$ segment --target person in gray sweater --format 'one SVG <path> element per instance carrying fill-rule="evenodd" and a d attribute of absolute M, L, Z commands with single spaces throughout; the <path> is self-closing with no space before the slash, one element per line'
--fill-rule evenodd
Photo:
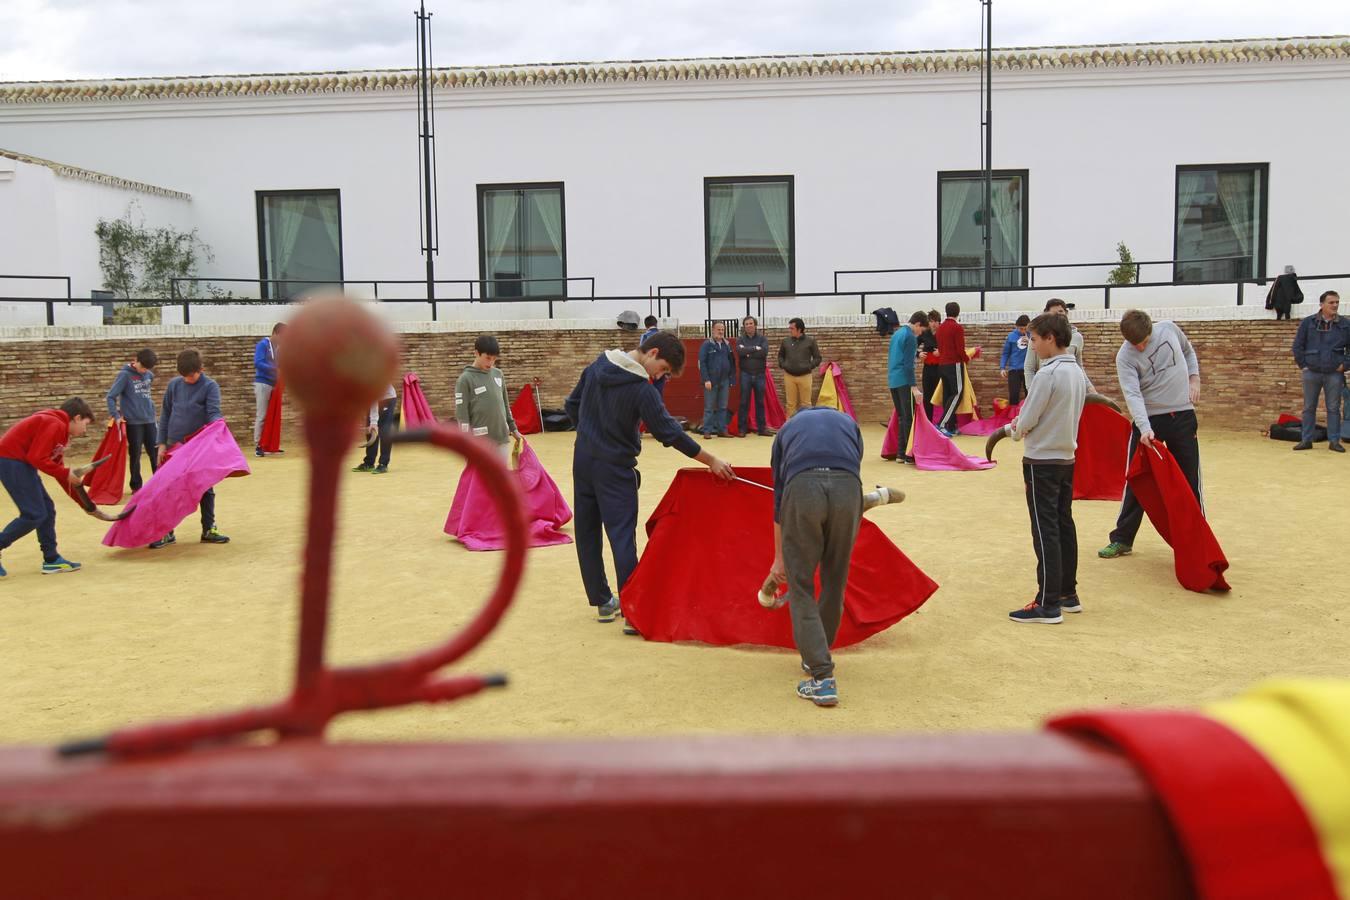
<path fill-rule="evenodd" d="M 1017 418 L 1004 429 L 1015 440 L 1025 440 L 1023 475 L 1031 523 L 1038 589 L 1035 600 L 1008 615 L 1012 621 L 1022 623 L 1059 624 L 1064 612 L 1078 613 L 1083 610 L 1076 591 L 1078 543 L 1071 509 L 1078 427 L 1089 386 L 1085 375 L 1070 353 L 1071 332 L 1066 318 L 1045 312 L 1029 323 L 1030 352 L 1040 359 L 1040 375 L 1033 384 Z"/>
<path fill-rule="evenodd" d="M 480 335 L 474 342 L 475 358 L 473 363 L 465 367 L 455 386 L 455 417 L 461 429 L 486 438 L 498 446 L 504 457 L 509 459 L 511 441 L 521 439 L 511 411 L 503 374 L 495 366 L 500 354 L 498 339 L 491 335 Z"/>
<path fill-rule="evenodd" d="M 195 349 L 186 349 L 179 353 L 177 360 L 178 377 L 172 378 L 165 390 L 159 427 L 159 453 L 162 458 L 166 450 L 183 442 L 209 423 L 222 419 L 220 388 L 214 380 L 204 375 L 201 353 Z M 215 496 L 213 488 L 209 488 L 200 499 L 201 543 L 226 544 L 231 540 L 217 529 L 215 518 Z M 176 542 L 175 532 L 171 531 L 165 536 L 149 545 L 151 549 L 158 549 Z"/>
<path fill-rule="evenodd" d="M 132 493 L 139 491 L 143 484 L 140 465 L 142 449 L 148 455 L 152 474 L 157 471 L 158 461 L 156 430 L 156 408 L 150 392 L 158 357 L 153 349 L 145 348 L 138 352 L 135 359 L 119 371 L 105 398 L 110 417 L 115 421 L 124 421 L 128 448 L 127 459 Z"/>
<path fill-rule="evenodd" d="M 1201 387 L 1198 358 L 1185 333 L 1174 323 L 1167 321 L 1154 322 L 1143 310 L 1130 310 L 1121 318 L 1120 329 L 1124 340 L 1116 356 L 1117 375 L 1133 424 L 1126 458 L 1131 460 L 1137 446 L 1151 447 L 1155 440 L 1164 444 L 1180 467 L 1203 511 L 1204 507 L 1197 433 L 1198 425 L 1194 408 Z M 1144 514 L 1143 509 L 1127 483 L 1116 526 L 1110 535 L 1108 545 L 1097 552 L 1099 557 L 1109 559 L 1129 555 Z"/>
<path fill-rule="evenodd" d="M 1080 331 L 1070 324 L 1070 342 L 1067 353 L 1086 371 L 1083 359 L 1084 339 Z M 1043 362 L 1033 353 L 1027 352 L 1023 374 L 1026 388 L 1028 389 Z M 1045 303 L 1044 312 L 1061 316 L 1068 322 L 1070 305 L 1060 298 L 1052 298 Z M 1089 378 L 1089 393 L 1095 392 Z"/>

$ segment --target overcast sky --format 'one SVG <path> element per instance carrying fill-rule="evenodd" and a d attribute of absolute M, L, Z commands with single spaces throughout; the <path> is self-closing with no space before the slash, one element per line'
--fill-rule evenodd
<path fill-rule="evenodd" d="M 434 17 L 435 63 L 440 66 L 864 51 L 969 48 L 979 46 L 979 0 L 533 0 L 427 0 Z M 0 81 L 111 77 L 262 73 L 367 68 L 403 68 L 415 65 L 413 0 L 236 0 L 202 3 L 163 0 L 0 0 Z M 1350 33 L 1350 0 L 1133 0 L 1098 4 L 1085 0 L 995 0 L 995 45 L 1010 46 L 1342 34 Z"/>

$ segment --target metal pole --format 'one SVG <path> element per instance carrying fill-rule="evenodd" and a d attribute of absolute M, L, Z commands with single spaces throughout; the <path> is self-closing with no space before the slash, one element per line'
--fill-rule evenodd
<path fill-rule="evenodd" d="M 422 250 L 426 257 L 426 281 L 427 299 L 432 308 L 432 319 L 436 319 L 434 261 L 433 256 L 436 249 L 434 235 L 434 185 L 432 173 L 432 150 L 430 68 L 430 14 L 426 13 L 424 1 L 417 12 L 418 28 L 418 63 L 419 91 L 421 176 L 423 191 L 424 236 Z"/>
<path fill-rule="evenodd" d="M 985 76 L 984 81 L 984 181 L 983 211 L 985 290 L 992 288 L 992 86 L 992 0 L 982 0 L 984 11 Z M 984 292 L 981 292 L 981 312 L 985 309 Z"/>

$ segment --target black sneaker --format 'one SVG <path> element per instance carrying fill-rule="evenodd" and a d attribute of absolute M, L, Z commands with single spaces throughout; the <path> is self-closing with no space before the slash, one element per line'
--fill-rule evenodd
<path fill-rule="evenodd" d="M 1020 623 L 1051 624 L 1062 624 L 1063 618 L 1058 609 L 1052 611 L 1039 605 L 1033 601 L 1021 609 L 1009 613 L 1009 620 Z"/>
<path fill-rule="evenodd" d="M 209 530 L 203 531 L 200 541 L 203 543 L 222 544 L 229 543 L 230 538 L 220 533 L 216 526 L 212 526 Z"/>
<path fill-rule="evenodd" d="M 1313 449 L 1311 442 L 1301 441 L 1292 448 L 1295 451 L 1300 451 Z"/>
<path fill-rule="evenodd" d="M 1083 609 L 1081 602 L 1078 596 L 1074 594 L 1061 599 L 1060 606 L 1061 612 L 1075 614 L 1081 613 Z"/>
<path fill-rule="evenodd" d="M 265 456 L 265 452 L 260 445 L 255 445 L 255 456 L 260 458 Z"/>
<path fill-rule="evenodd" d="M 1333 442 L 1329 444 L 1329 450 L 1335 452 L 1342 453 L 1346 452 L 1344 446 L 1339 442 Z"/>
<path fill-rule="evenodd" d="M 373 464 L 367 464 L 363 463 L 351 469 L 351 471 L 355 473 L 367 473 L 372 472 L 375 467 Z"/>
<path fill-rule="evenodd" d="M 149 544 L 149 549 L 159 549 L 176 542 L 175 532 L 171 531 L 158 540 Z"/>

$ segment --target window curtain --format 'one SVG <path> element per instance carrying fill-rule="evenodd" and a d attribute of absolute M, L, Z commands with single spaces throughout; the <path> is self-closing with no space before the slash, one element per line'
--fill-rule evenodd
<path fill-rule="evenodd" d="M 1253 184 L 1255 179 L 1251 172 L 1219 172 L 1218 177 L 1218 196 L 1241 253 L 1249 261 L 1235 265 L 1231 263 L 1214 263 L 1214 269 L 1221 270 L 1236 268 L 1241 274 L 1254 274 L 1255 263 L 1252 257 L 1253 240 L 1254 200 Z"/>
<path fill-rule="evenodd" d="M 334 259 L 341 259 L 340 222 L 340 211 L 337 197 L 329 196 L 322 196 L 314 198 L 318 211 L 318 215 L 324 226 L 334 252 Z"/>
<path fill-rule="evenodd" d="M 543 224 L 549 243 L 561 269 L 563 252 L 562 211 L 560 191 L 552 189 L 543 189 L 526 192 Z M 532 293 L 528 288 L 532 287 L 544 294 L 566 294 L 565 283 L 560 280 L 556 287 L 547 282 L 541 282 L 531 285 L 525 285 L 525 294 Z M 528 277 L 535 277 L 536 273 L 532 263 Z"/>
<path fill-rule="evenodd" d="M 940 181 L 940 209 L 941 217 L 939 243 L 939 267 L 943 266 L 942 260 L 948 257 L 951 242 L 961 224 L 961 219 L 972 191 L 976 183 L 968 179 L 952 179 Z M 970 277 L 977 273 L 961 271 L 941 272 L 941 286 L 956 287 L 968 283 Z"/>
<path fill-rule="evenodd" d="M 759 186 L 755 189 L 761 208 L 776 248 L 782 260 L 785 271 L 789 271 L 789 246 L 790 242 L 789 225 L 789 203 L 787 186 L 775 184 Z"/>
<path fill-rule="evenodd" d="M 709 189 L 708 205 L 709 213 L 709 256 L 710 268 L 715 266 L 722 249 L 729 237 L 739 192 L 734 185 L 711 185 Z"/>
<path fill-rule="evenodd" d="M 1014 199 L 1013 185 L 1021 179 L 1004 179 L 993 182 L 991 197 L 992 234 L 1000 239 L 1004 249 L 1002 254 L 994 252 L 993 265 L 1019 265 L 1025 262 L 1021 259 L 1022 241 L 1022 220 L 1019 208 Z M 993 273 L 993 284 L 1020 284 L 1020 270 L 1002 269 Z"/>
<path fill-rule="evenodd" d="M 493 191 L 486 194 L 484 199 L 486 224 L 485 233 L 487 244 L 485 250 L 486 270 L 484 274 L 488 296 L 495 296 L 497 287 L 493 280 L 502 257 L 510 251 L 519 252 L 519 248 L 515 248 L 511 240 L 518 212 L 519 198 L 517 191 Z"/>
<path fill-rule="evenodd" d="M 288 297 L 293 286 L 283 282 L 290 277 L 290 264 L 295 254 L 306 208 L 312 198 L 304 196 L 279 196 L 267 198 L 267 223 L 270 240 L 268 277 L 275 283 L 268 285 L 269 296 Z"/>

